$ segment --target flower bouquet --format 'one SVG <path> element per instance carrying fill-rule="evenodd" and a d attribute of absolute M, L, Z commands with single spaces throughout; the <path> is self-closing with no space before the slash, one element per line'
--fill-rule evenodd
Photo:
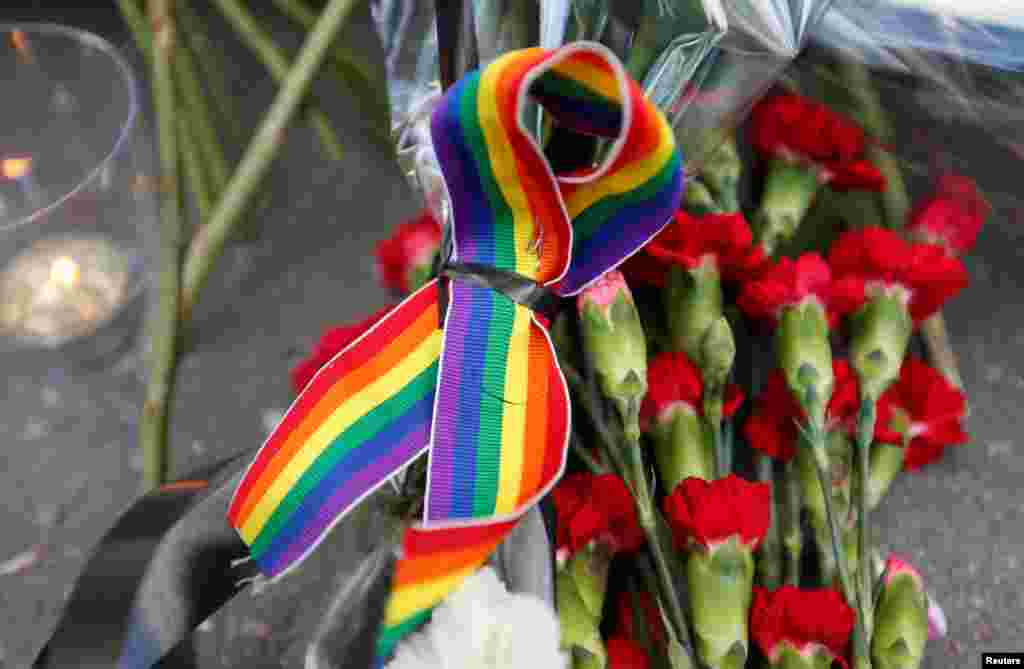
<path fill-rule="evenodd" d="M 945 634 L 945 616 L 913 564 L 886 552 L 873 524 L 894 481 L 941 458 L 946 448 L 966 443 L 967 401 L 944 330 L 941 308 L 969 283 L 963 261 L 994 205 L 966 170 L 898 148 L 884 101 L 913 80 L 920 102 L 943 91 L 956 98 L 988 72 L 994 88 L 971 101 L 1007 99 L 1014 81 L 985 69 L 1015 66 L 963 51 L 958 61 L 935 47 L 939 27 L 915 41 L 886 23 L 863 8 L 810 0 L 786 2 L 646 1 L 628 9 L 602 1 L 419 3 L 382 0 L 372 5 L 385 49 L 397 156 L 423 207 L 375 249 L 379 279 L 400 300 L 358 323 L 329 329 L 291 377 L 297 399 L 237 484 L 226 513 L 255 568 L 276 580 L 300 565 L 352 510 L 375 502 L 395 522 L 354 582 L 368 587 L 339 593 L 310 649 L 324 649 L 357 607 L 378 612 L 358 621 L 380 667 L 650 667 L 736 669 L 744 667 L 906 669 L 923 666 L 926 641 Z M 336 644 L 306 666 L 338 666 L 347 653 Z M 935 104 L 965 123 L 966 110 Z M 942 33 L 967 48 L 968 33 Z"/>

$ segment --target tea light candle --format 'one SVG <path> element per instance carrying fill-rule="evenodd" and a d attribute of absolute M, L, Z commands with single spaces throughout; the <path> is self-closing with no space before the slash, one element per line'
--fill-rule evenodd
<path fill-rule="evenodd" d="M 100 237 L 61 237 L 39 240 L 13 258 L 0 276 L 0 334 L 46 346 L 55 347 L 72 339 L 93 334 L 104 324 L 109 322 L 128 298 L 129 266 L 124 254 L 109 241 Z"/>

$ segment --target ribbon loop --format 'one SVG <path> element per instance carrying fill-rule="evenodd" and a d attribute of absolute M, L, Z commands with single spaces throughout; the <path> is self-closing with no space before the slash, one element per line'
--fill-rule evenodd
<path fill-rule="evenodd" d="M 508 53 L 456 83 L 437 105 L 430 122 L 433 142 L 452 206 L 452 247 L 444 293 L 436 280 L 418 291 L 323 368 L 296 401 L 262 449 L 235 494 L 229 515 L 262 570 L 274 577 L 296 565 L 348 511 L 418 455 L 429 449 L 428 483 L 423 524 L 408 531 L 395 575 L 379 651 L 384 654 L 470 573 L 481 565 L 519 520 L 559 480 L 565 464 L 570 422 L 569 396 L 543 316 L 557 296 L 572 296 L 635 252 L 669 222 L 683 195 L 682 162 L 669 124 L 629 77 L 611 52 L 599 44 L 579 43 L 554 50 L 529 49 Z M 598 167 L 557 176 L 521 120 L 531 98 L 540 103 L 556 122 L 576 131 L 612 140 Z M 447 300 L 439 327 L 441 296 Z"/>

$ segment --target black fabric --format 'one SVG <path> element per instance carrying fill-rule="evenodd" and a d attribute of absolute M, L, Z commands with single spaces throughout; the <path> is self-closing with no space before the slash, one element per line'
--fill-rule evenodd
<path fill-rule="evenodd" d="M 562 304 L 562 298 L 538 283 L 524 276 L 485 265 L 474 263 L 447 263 L 441 267 L 441 276 L 473 282 L 501 293 L 513 301 L 543 316 L 550 322 L 557 316 Z"/>
<path fill-rule="evenodd" d="M 95 548 L 75 586 L 55 630 L 33 664 L 33 669 L 110 669 L 115 667 L 146 669 L 153 666 L 189 666 L 191 631 L 236 595 L 257 572 L 247 547 L 227 522 L 227 511 L 233 491 L 252 453 L 228 459 L 179 483 L 167 485 L 142 497 L 123 514 Z"/>

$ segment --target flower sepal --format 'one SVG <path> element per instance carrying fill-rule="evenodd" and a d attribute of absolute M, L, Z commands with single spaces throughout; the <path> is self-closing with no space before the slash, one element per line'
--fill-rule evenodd
<path fill-rule="evenodd" d="M 572 653 L 573 667 L 604 668 L 607 663 L 607 655 L 599 630 L 607 589 L 608 575 L 613 553 L 603 542 L 594 541 L 578 551 L 560 566 L 556 575 L 556 597 L 561 630 L 562 648 Z"/>
<path fill-rule="evenodd" d="M 890 557 L 886 567 L 881 592 L 877 603 L 871 650 L 874 669 L 918 669 L 923 661 L 924 648 L 929 636 L 928 611 L 929 602 L 920 574 L 910 565 L 897 558 Z"/>
<path fill-rule="evenodd" d="M 712 326 L 723 314 L 723 298 L 720 274 L 715 262 L 706 262 L 690 270 L 675 266 L 670 269 L 665 292 L 665 304 L 668 317 L 672 350 L 685 352 L 693 361 L 701 361 L 703 341 Z"/>
<path fill-rule="evenodd" d="M 792 237 L 807 214 L 822 184 L 822 173 L 812 165 L 776 158 L 770 162 L 761 204 L 757 217 L 756 236 L 767 254 L 773 254 L 782 242 Z"/>
<path fill-rule="evenodd" d="M 783 642 L 775 660 L 769 659 L 768 666 L 774 669 L 829 669 L 833 666 L 834 658 L 826 647 L 818 645 L 808 645 L 802 653 L 789 644 Z"/>
<path fill-rule="evenodd" d="M 873 510 L 881 501 L 904 466 L 905 448 L 899 445 L 877 442 L 872 447 L 870 458 L 868 490 L 868 495 L 867 499 L 869 510 Z"/>
<path fill-rule="evenodd" d="M 724 541 L 711 544 L 704 550 L 693 550 L 687 560 L 687 571 L 690 601 L 693 612 L 695 643 L 698 654 L 710 669 L 740 668 L 744 666 L 749 652 L 748 626 L 747 622 L 751 603 L 754 572 L 753 548 L 741 542 L 738 536 L 734 536 Z"/>
<path fill-rule="evenodd" d="M 814 299 L 807 299 L 797 305 L 784 308 L 780 317 L 775 339 L 778 361 L 791 391 L 806 413 L 811 425 L 823 429 L 825 422 L 825 412 L 834 387 L 834 377 L 828 319 L 825 308 Z"/>
<path fill-rule="evenodd" d="M 898 297 L 889 295 L 877 295 L 868 301 L 852 318 L 852 331 L 850 355 L 851 361 L 860 381 L 862 396 L 877 401 L 885 391 L 898 379 L 913 329 L 913 322 L 907 307 Z"/>
<path fill-rule="evenodd" d="M 740 211 L 738 188 L 743 166 L 734 136 L 728 135 L 701 169 L 701 177 L 713 194 L 722 212 L 731 213 Z"/>
<path fill-rule="evenodd" d="M 634 444 L 640 436 L 639 419 L 640 403 L 647 391 L 647 352 L 646 339 L 634 299 L 621 273 L 612 270 L 585 290 L 577 300 L 581 319 L 581 331 L 584 347 L 594 366 L 602 392 L 615 403 L 623 419 L 627 438 Z"/>
<path fill-rule="evenodd" d="M 671 411 L 667 421 L 659 422 L 651 431 L 656 465 L 661 482 L 667 490 L 674 490 L 677 485 L 687 478 L 693 477 L 709 480 L 714 479 L 714 455 L 712 439 L 704 423 L 692 407 L 681 403 Z"/>

